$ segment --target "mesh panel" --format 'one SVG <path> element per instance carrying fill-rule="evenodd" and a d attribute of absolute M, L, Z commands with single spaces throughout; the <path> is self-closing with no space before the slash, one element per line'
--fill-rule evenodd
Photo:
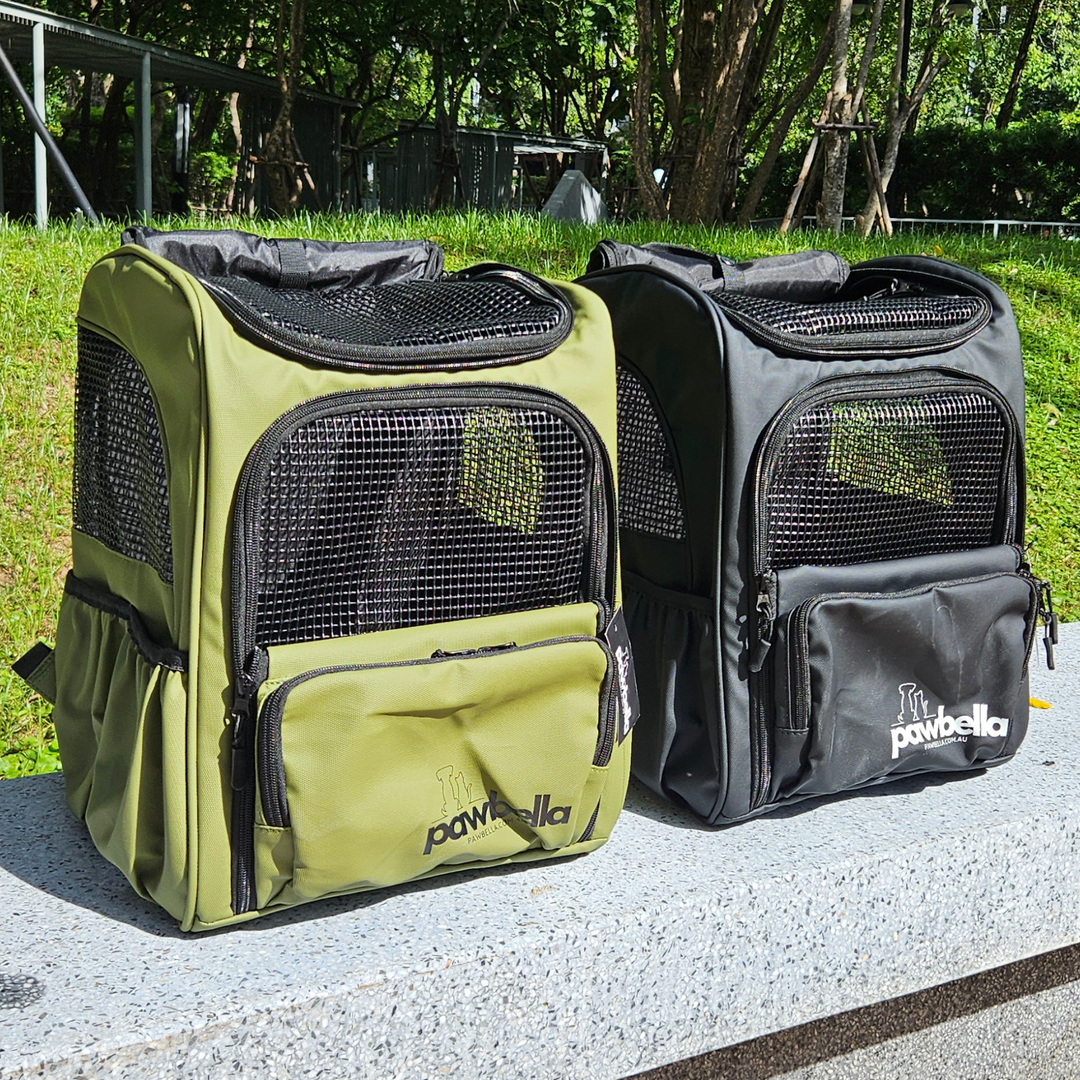
<path fill-rule="evenodd" d="M 677 540 L 685 539 L 685 524 L 675 469 L 667 439 L 645 388 L 629 370 L 621 366 L 617 370 L 618 406 L 619 523 L 624 528 Z"/>
<path fill-rule="evenodd" d="M 262 496 L 257 639 L 265 645 L 305 641 L 575 602 L 583 599 L 588 555 L 589 458 L 572 429 L 555 416 L 539 410 L 504 407 L 355 411 L 317 418 L 294 432 L 276 451 Z"/>
<path fill-rule="evenodd" d="M 740 312 L 778 331 L 808 337 L 922 330 L 944 330 L 965 325 L 980 315 L 985 310 L 985 301 L 976 297 L 950 296 L 902 296 L 844 301 L 825 304 L 804 304 L 726 293 L 719 302 L 724 306 Z"/>
<path fill-rule="evenodd" d="M 321 289 L 274 289 L 243 277 L 209 277 L 208 282 L 227 293 L 276 330 L 307 340 L 314 339 L 356 347 L 416 348 L 500 338 L 516 338 L 553 332 L 560 323 L 561 313 L 558 305 L 503 282 L 463 281 L 417 281 L 362 288 Z"/>
<path fill-rule="evenodd" d="M 837 565 L 969 549 L 1003 541 L 1005 459 L 1009 436 L 1006 421 L 992 400 L 976 393 L 950 392 L 920 396 L 817 404 L 797 416 L 766 477 L 763 501 L 767 565 L 776 569 L 798 565 Z"/>
<path fill-rule="evenodd" d="M 101 336 L 80 327 L 78 338 L 78 364 L 75 413 L 75 444 L 73 518 L 75 527 L 125 556 L 150 564 L 165 582 L 172 583 L 173 572 L 167 479 L 158 420 L 151 389 L 139 364 L 131 354 Z"/>

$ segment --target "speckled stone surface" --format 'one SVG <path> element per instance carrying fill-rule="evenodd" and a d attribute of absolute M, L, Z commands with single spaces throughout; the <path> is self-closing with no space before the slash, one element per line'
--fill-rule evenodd
<path fill-rule="evenodd" d="M 69 1078 L 404 1078 L 618 1078 L 1080 942 L 1080 624 L 1063 628 L 1057 673 L 1035 668 L 1033 692 L 1055 706 L 1033 714 L 1031 732 L 1016 760 L 1001 768 L 954 782 L 910 782 L 788 811 L 721 831 L 707 830 L 635 787 L 611 843 L 587 857 L 326 902 L 214 934 L 182 936 L 164 913 L 138 899 L 65 811 L 59 777 L 0 783 L 0 910 L 5 918 L 0 968 L 0 1077 Z"/>

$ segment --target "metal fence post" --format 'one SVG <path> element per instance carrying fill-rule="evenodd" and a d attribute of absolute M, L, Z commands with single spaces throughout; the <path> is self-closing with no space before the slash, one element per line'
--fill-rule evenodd
<path fill-rule="evenodd" d="M 35 215 L 37 227 L 43 230 L 48 224 L 48 184 L 46 146 L 41 137 L 35 134 L 34 141 L 34 171 Z M 32 29 L 32 49 L 34 106 L 42 121 L 46 122 L 44 23 L 35 22 Z"/>
<path fill-rule="evenodd" d="M 136 181 L 135 199 L 137 216 L 145 222 L 149 221 L 152 214 L 151 137 L 151 57 L 149 52 L 143 52 L 141 60 L 140 78 L 136 85 L 135 133 Z"/>

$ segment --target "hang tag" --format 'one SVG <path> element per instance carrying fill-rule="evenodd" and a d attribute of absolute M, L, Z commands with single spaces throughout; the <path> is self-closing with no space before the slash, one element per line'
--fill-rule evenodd
<path fill-rule="evenodd" d="M 614 660 L 619 719 L 617 738 L 619 745 L 624 741 L 640 715 L 640 701 L 634 671 L 631 647 L 623 609 L 620 605 L 616 610 L 605 632 L 605 638 L 610 649 Z"/>

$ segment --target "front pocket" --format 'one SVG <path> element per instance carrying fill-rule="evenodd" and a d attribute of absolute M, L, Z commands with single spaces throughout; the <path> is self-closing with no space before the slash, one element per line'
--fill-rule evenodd
<path fill-rule="evenodd" d="M 598 807 L 583 797 L 594 768 L 607 765 L 614 744 L 616 723 L 610 657 L 606 646 L 594 637 L 570 637 L 521 646 L 510 644 L 402 662 L 345 666 L 313 671 L 264 688 L 257 735 L 260 821 L 255 844 L 277 843 L 276 830 L 290 830 L 293 865 L 290 890 L 301 901 L 333 893 L 395 884 L 433 872 L 442 865 L 503 860 L 532 848 L 559 849 L 582 839 Z M 268 898 L 260 881 L 259 901 Z"/>
<path fill-rule="evenodd" d="M 1036 582 L 1024 573 L 999 571 L 972 577 L 920 583 L 898 591 L 841 591 L 824 593 L 799 602 L 780 622 L 773 657 L 772 798 L 833 793 L 899 774 L 970 769 L 1011 756 L 1024 736 L 1027 723 L 1026 671 L 1037 620 L 1039 595 Z M 920 563 L 939 564 L 942 559 L 908 560 L 909 577 L 918 580 Z M 993 549 L 985 561 L 996 563 L 1010 549 Z M 854 567 L 839 576 L 851 578 Z"/>

